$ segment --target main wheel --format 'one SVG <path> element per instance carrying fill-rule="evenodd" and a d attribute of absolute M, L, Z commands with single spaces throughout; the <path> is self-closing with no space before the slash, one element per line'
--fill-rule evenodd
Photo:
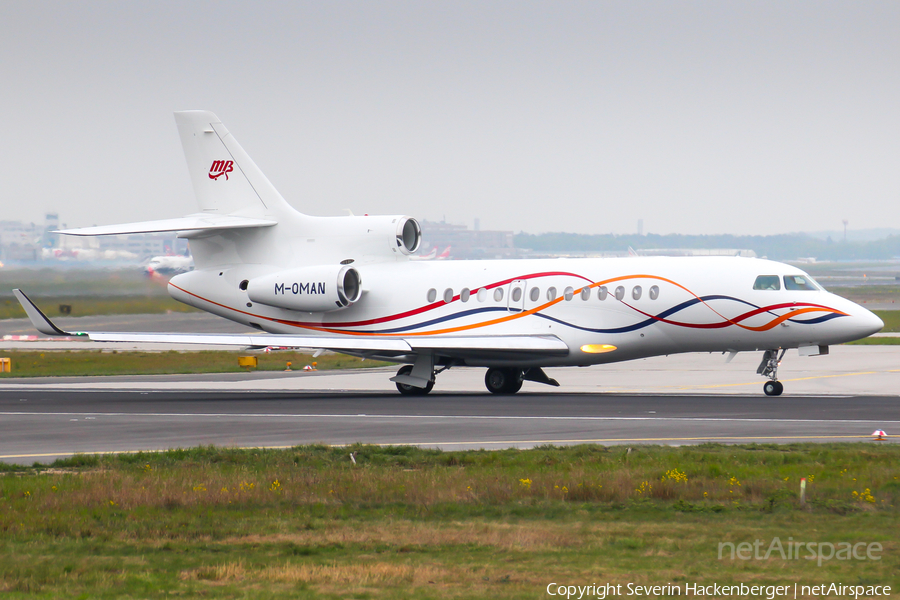
<path fill-rule="evenodd" d="M 489 368 L 485 376 L 485 384 L 489 392 L 496 394 L 515 394 L 521 389 L 522 385 L 521 373 L 517 369 L 507 368 Z"/>
<path fill-rule="evenodd" d="M 769 381 L 765 383 L 763 388 L 764 392 L 767 396 L 780 396 L 783 391 L 783 384 L 778 381 Z"/>
<path fill-rule="evenodd" d="M 433 380 L 427 384 L 426 388 L 421 388 L 398 382 L 396 382 L 396 386 L 399 392 L 404 395 L 418 396 L 422 396 L 426 395 L 432 391 L 434 384 Z M 409 375 L 413 369 L 412 365 L 405 365 L 399 369 L 397 375 Z"/>

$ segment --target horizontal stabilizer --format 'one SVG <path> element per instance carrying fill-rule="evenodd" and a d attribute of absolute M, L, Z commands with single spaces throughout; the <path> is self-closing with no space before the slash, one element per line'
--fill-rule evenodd
<path fill-rule="evenodd" d="M 179 218 L 83 228 L 60 230 L 53 233 L 82 236 L 114 235 L 161 232 L 211 230 L 248 228 L 269 227 L 278 224 L 275 220 L 253 218 L 231 215 L 222 215 L 198 213 Z"/>

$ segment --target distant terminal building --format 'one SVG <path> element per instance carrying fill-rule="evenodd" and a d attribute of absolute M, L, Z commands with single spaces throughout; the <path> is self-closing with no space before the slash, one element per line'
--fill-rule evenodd
<path fill-rule="evenodd" d="M 480 259 L 513 258 L 518 256 L 512 231 L 494 231 L 477 229 L 470 229 L 465 225 L 423 220 L 420 224 L 422 229 L 423 247 L 419 254 L 427 254 L 432 248 L 436 248 L 440 252 L 447 247 L 451 248 L 450 257 L 456 259 Z"/>
<path fill-rule="evenodd" d="M 0 259 L 3 263 L 28 262 L 37 261 L 40 257 L 42 237 L 44 233 L 44 228 L 33 223 L 26 223 L 18 221 L 0 221 Z"/>
<path fill-rule="evenodd" d="M 19 264 L 26 265 L 40 263 L 44 266 L 50 266 L 56 263 L 87 263 L 96 262 L 128 264 L 136 265 L 148 261 L 151 257 L 170 255 L 185 255 L 188 249 L 188 240 L 175 238 L 175 232 L 163 234 L 85 237 L 65 236 L 53 232 L 67 227 L 60 224 L 58 213 L 48 213 L 43 224 L 27 223 L 19 221 L 0 221 L 0 262 L 8 265 Z"/>
<path fill-rule="evenodd" d="M 745 249 L 686 249 L 681 248 L 677 249 L 647 249 L 635 250 L 639 256 L 674 256 L 678 257 L 701 256 L 720 256 L 737 257 L 756 258 L 757 254 L 753 250 Z"/>

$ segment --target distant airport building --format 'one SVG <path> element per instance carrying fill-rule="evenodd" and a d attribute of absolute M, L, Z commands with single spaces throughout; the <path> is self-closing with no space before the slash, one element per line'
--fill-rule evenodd
<path fill-rule="evenodd" d="M 690 249 L 646 249 L 636 250 L 637 255 L 642 256 L 674 256 L 678 257 L 695 256 L 720 256 L 739 257 L 756 258 L 757 255 L 755 251 L 747 249 L 700 249 L 696 248 Z"/>
<path fill-rule="evenodd" d="M 7 264 L 41 264 L 45 266 L 49 264 L 67 262 L 87 263 L 91 262 L 120 263 L 137 265 L 155 256 L 184 255 L 188 250 L 188 240 L 176 238 L 174 232 L 162 234 L 86 237 L 64 236 L 52 232 L 67 226 L 60 226 L 58 213 L 47 213 L 43 225 L 18 221 L 0 221 L 0 262 Z"/>
<path fill-rule="evenodd" d="M 426 254 L 433 248 L 440 250 L 450 246 L 450 257 L 456 259 L 480 259 L 513 258 L 519 256 L 514 241 L 513 231 L 495 231 L 476 229 L 470 229 L 465 225 L 423 220 L 420 224 L 422 229 L 423 247 L 420 254 Z"/>

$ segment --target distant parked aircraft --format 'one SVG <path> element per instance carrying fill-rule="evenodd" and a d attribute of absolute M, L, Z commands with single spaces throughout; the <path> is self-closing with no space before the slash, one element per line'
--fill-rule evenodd
<path fill-rule="evenodd" d="M 193 260 L 191 256 L 176 255 L 154 256 L 145 267 L 145 272 L 148 276 L 163 275 L 175 275 L 189 272 L 194 269 Z"/>

